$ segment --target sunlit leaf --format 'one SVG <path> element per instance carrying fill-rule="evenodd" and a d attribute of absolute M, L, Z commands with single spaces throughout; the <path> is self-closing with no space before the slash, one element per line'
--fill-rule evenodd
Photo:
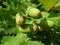
<path fill-rule="evenodd" d="M 39 0 L 39 3 L 40 1 L 43 5 L 45 9 L 45 10 L 49 10 L 51 7 L 55 5 L 58 0 Z"/>

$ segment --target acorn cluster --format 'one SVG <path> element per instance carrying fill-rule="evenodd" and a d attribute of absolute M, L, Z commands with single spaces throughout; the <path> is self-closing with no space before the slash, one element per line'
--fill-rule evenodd
<path fill-rule="evenodd" d="M 44 31 L 46 29 L 52 29 L 53 26 L 54 28 L 54 22 L 50 20 L 46 20 L 42 19 L 40 23 L 38 24 L 34 23 L 34 22 L 30 25 L 25 28 L 24 27 L 25 25 L 29 25 L 28 24 L 24 24 L 25 20 L 24 22 L 25 18 L 24 20 L 23 16 L 21 16 L 18 12 L 16 15 L 16 23 L 19 27 L 19 31 L 23 33 L 30 33 L 35 34 L 39 31 Z M 40 10 L 36 8 L 28 7 L 26 10 L 26 14 L 24 14 L 28 17 L 38 19 L 38 18 L 42 18 L 41 15 L 42 17 L 41 11 Z M 39 19 L 38 21 L 40 21 Z"/>

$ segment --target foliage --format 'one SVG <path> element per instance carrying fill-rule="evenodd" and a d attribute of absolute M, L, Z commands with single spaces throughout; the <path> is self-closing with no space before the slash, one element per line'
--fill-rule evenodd
<path fill-rule="evenodd" d="M 0 0 L 0 45 L 60 45 L 60 0 L 45 0 L 47 1 L 43 0 Z M 38 17 L 38 18 L 26 15 L 29 11 L 27 13 L 26 11 L 28 7 L 36 8 L 40 10 L 41 14 L 40 15 L 42 16 Z M 23 25 L 21 26 L 16 24 L 16 14 L 19 13 L 19 15 L 23 17 L 24 21 Z M 49 24 L 47 21 L 47 20 L 55 22 L 53 23 L 55 24 L 51 27 L 49 27 L 50 22 Z M 36 12 L 35 10 L 34 12 Z"/>

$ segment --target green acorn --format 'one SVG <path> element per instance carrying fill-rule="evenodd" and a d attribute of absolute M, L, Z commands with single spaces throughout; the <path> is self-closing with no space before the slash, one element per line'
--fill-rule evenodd
<path fill-rule="evenodd" d="M 16 16 L 16 24 L 20 26 L 23 25 L 24 21 L 23 17 L 18 14 L 20 13 L 17 13 Z"/>
<path fill-rule="evenodd" d="M 38 28 L 36 24 L 33 23 L 33 34 L 37 33 Z"/>
<path fill-rule="evenodd" d="M 35 8 L 34 8 L 28 7 L 30 8 L 27 8 L 26 14 L 32 17 L 37 17 L 41 16 L 41 13 L 39 9 Z"/>
<path fill-rule="evenodd" d="M 50 20 L 47 20 L 47 23 L 49 27 L 53 27 L 54 26 L 54 22 Z"/>
<path fill-rule="evenodd" d="M 42 26 L 38 25 L 38 27 L 39 31 L 43 31 L 43 30 Z"/>

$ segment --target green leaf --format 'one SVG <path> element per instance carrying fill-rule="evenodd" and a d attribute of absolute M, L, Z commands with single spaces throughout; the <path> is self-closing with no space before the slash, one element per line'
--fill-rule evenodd
<path fill-rule="evenodd" d="M 26 45 L 25 42 L 25 41 L 27 38 L 27 36 L 26 35 L 21 33 L 22 34 L 17 34 L 17 36 L 13 37 L 15 36 L 7 36 L 3 37 L 2 44 L 0 45 Z"/>
<path fill-rule="evenodd" d="M 45 9 L 45 10 L 49 10 L 52 6 L 56 4 L 57 0 L 39 0 L 39 3 L 40 1 L 43 5 Z"/>
<path fill-rule="evenodd" d="M 28 41 L 27 45 L 43 45 L 45 44 L 40 41 Z"/>
<path fill-rule="evenodd" d="M 56 43 L 51 43 L 51 45 L 59 45 Z"/>
<path fill-rule="evenodd" d="M 56 5 L 57 7 L 60 6 L 60 0 L 59 0 Z"/>
<path fill-rule="evenodd" d="M 15 34 L 19 33 L 19 30 L 17 26 L 16 27 L 12 29 L 12 33 Z"/>
<path fill-rule="evenodd" d="M 43 12 L 41 13 L 43 18 L 47 18 L 51 15 L 50 14 L 46 12 Z"/>

